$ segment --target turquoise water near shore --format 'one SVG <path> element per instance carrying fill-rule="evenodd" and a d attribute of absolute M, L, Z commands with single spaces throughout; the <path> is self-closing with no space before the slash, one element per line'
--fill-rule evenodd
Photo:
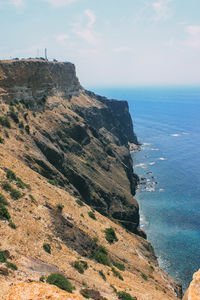
<path fill-rule="evenodd" d="M 145 183 L 141 185 L 137 192 L 136 197 L 140 206 L 140 214 L 141 218 L 140 225 L 145 231 L 157 254 L 160 266 L 176 279 L 182 283 L 185 290 L 192 278 L 192 274 L 200 268 L 200 87 L 139 87 L 137 88 L 89 88 L 94 92 L 114 99 L 127 100 L 134 125 L 134 129 L 140 142 L 143 143 L 143 150 L 132 153 L 134 164 L 134 170 Z"/>

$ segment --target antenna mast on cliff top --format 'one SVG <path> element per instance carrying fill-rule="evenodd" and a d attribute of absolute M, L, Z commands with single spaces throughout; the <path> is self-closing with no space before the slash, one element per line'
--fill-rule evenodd
<path fill-rule="evenodd" d="M 47 48 L 45 48 L 45 60 L 49 60 L 47 58 Z"/>

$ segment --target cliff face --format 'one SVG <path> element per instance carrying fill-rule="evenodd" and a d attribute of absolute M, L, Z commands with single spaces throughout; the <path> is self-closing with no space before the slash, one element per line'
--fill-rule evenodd
<path fill-rule="evenodd" d="M 73 64 L 68 62 L 62 63 L 51 62 L 40 60 L 16 60 L 14 61 L 0 61 L 0 97 L 6 100 L 11 101 L 15 99 L 24 99 L 28 100 L 33 107 L 41 106 L 46 98 L 49 96 L 53 96 L 58 95 L 66 98 L 73 95 L 77 95 L 81 87 L 75 73 L 75 68 Z"/>
<path fill-rule="evenodd" d="M 36 60 L 0 62 L 0 159 L 1 163 L 0 172 L 0 255 L 7 255 L 5 260 L 0 257 L 0 276 L 4 278 L 0 282 L 2 295 L 8 294 L 10 286 L 25 280 L 38 281 L 42 274 L 45 279 L 50 272 L 61 272 L 69 278 L 78 291 L 84 287 L 94 288 L 110 300 L 119 296 L 118 292 L 125 291 L 141 300 L 158 299 L 175 299 L 180 293 L 180 286 L 159 268 L 153 248 L 146 240 L 140 237 L 145 235 L 137 228 L 139 221 L 139 210 L 137 202 L 134 198 L 137 177 L 133 172 L 129 147 L 129 143 L 137 143 L 128 109 L 127 102 L 106 99 L 85 90 L 80 86 L 72 64 L 40 61 Z M 112 242 L 106 238 L 106 230 L 112 227 L 118 237 Z M 6 260 L 11 260 L 18 265 L 19 270 L 14 272 L 7 269 Z M 74 266 L 75 261 L 83 265 L 88 267 L 81 274 Z M 97 254 L 100 246 L 104 246 L 104 265 Z M 50 245 L 50 253 L 44 251 L 44 244 Z M 15 176 L 7 171 L 15 171 Z M 6 198 L 8 215 L 5 209 Z M 128 231 L 123 229 L 120 225 L 124 226 Z"/>
<path fill-rule="evenodd" d="M 131 231 L 141 233 L 137 229 L 139 219 L 138 204 L 134 198 L 137 176 L 132 173 L 132 160 L 129 153 L 128 142 L 138 143 L 133 130 L 132 120 L 129 114 L 127 102 L 110 100 L 85 91 L 80 85 L 75 73 L 74 65 L 70 63 L 61 63 L 32 60 L 25 61 L 0 62 L 0 85 L 4 92 L 0 96 L 5 104 L 16 100 L 24 104 L 31 109 L 35 117 L 29 112 L 25 121 L 31 128 L 30 140 L 34 145 L 32 153 L 24 153 L 21 157 L 30 166 L 48 178 L 57 180 L 60 184 L 68 189 L 70 185 L 72 190 L 76 194 L 85 202 L 103 214 L 118 221 Z M 22 112 L 18 111 L 17 113 L 24 118 Z"/>

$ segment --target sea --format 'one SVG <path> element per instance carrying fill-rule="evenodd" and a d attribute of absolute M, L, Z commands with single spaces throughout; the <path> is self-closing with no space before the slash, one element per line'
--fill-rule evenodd
<path fill-rule="evenodd" d="M 128 101 L 130 113 L 132 117 L 135 131 L 139 141 L 142 145 L 142 151 L 136 151 L 132 153 L 134 164 L 134 172 L 139 175 L 142 184 L 138 188 L 136 195 L 140 208 L 140 226 L 147 234 L 147 238 L 153 246 L 157 255 L 160 267 L 173 277 L 183 285 L 183 291 L 187 288 L 192 278 L 193 273 L 200 268 L 200 87 L 189 86 L 169 87 L 121 87 L 115 88 L 91 87 L 87 88 L 94 92 L 112 99 L 124 100 Z"/>

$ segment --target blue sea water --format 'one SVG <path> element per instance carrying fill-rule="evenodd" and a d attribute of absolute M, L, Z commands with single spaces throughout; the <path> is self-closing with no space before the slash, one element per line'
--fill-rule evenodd
<path fill-rule="evenodd" d="M 144 177 L 147 184 L 141 185 L 137 192 L 136 197 L 140 205 L 141 227 L 147 233 L 148 239 L 152 244 L 158 257 L 160 266 L 172 276 L 183 284 L 183 289 L 187 288 L 194 272 L 200 268 L 200 87 L 149 87 L 141 88 L 91 88 L 94 92 L 114 99 L 127 100 L 134 125 L 134 129 L 140 142 L 143 143 L 143 151 L 137 151 L 132 154 L 134 162 L 134 170 L 140 177 Z"/>

